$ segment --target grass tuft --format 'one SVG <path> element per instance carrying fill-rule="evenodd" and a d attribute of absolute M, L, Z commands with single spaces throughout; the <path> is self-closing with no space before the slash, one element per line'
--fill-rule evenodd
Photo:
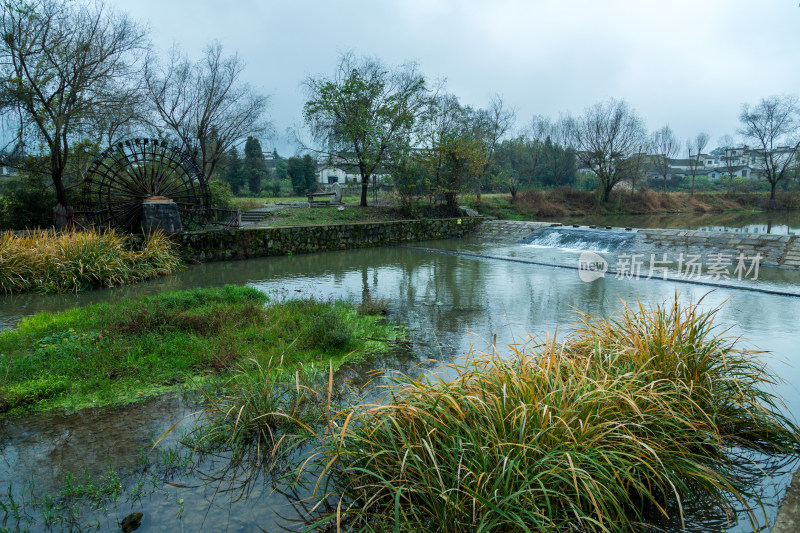
<path fill-rule="evenodd" d="M 656 515 L 667 516 L 672 508 L 683 519 L 682 502 L 685 497 L 709 499 L 730 515 L 747 506 L 748 490 L 731 455 L 733 449 L 791 453 L 800 450 L 797 425 L 780 413 L 779 399 L 764 390 L 775 381 L 753 350 L 745 349 L 714 327 L 715 311 L 702 312 L 697 304 L 682 306 L 675 302 L 627 307 L 607 320 L 582 315 L 579 329 L 563 343 L 551 338 L 501 357 L 498 352 L 471 354 L 465 363 L 449 367 L 453 379 L 399 377 L 382 403 L 339 411 L 327 427 L 320 452 L 323 469 L 318 488 L 324 497 L 345 502 L 335 519 L 345 518 L 354 530 L 509 531 L 634 531 Z"/>
<path fill-rule="evenodd" d="M 122 235 L 111 231 L 92 230 L 57 233 L 48 231 L 29 231 L 17 234 L 9 232 L 0 233 L 0 293 L 24 292 L 29 291 L 48 293 L 78 292 L 95 288 L 122 285 L 169 274 L 179 270 L 182 265 L 168 237 L 160 233 L 152 234 L 138 250 Z"/>

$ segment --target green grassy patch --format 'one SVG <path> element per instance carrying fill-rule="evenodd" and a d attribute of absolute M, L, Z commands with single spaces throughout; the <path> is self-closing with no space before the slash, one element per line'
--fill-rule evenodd
<path fill-rule="evenodd" d="M 190 290 L 79 308 L 56 314 L 42 313 L 23 320 L 17 328 L 0 333 L 0 412 L 57 409 L 74 410 L 87 407 L 123 404 L 184 386 L 216 380 L 224 387 L 230 370 L 263 366 L 272 361 L 280 373 L 293 374 L 296 369 L 337 368 L 344 363 L 357 361 L 387 350 L 400 331 L 378 316 L 361 313 L 352 305 L 344 302 L 321 302 L 313 300 L 293 300 L 267 305 L 267 296 L 253 288 L 227 286 L 222 288 Z"/>
<path fill-rule="evenodd" d="M 354 206 L 347 206 L 341 211 L 335 206 L 328 207 L 308 208 L 291 208 L 279 211 L 261 223 L 274 226 L 288 226 L 322 224 L 342 224 L 358 222 L 379 222 L 408 219 L 408 216 L 404 215 L 401 210 L 391 207 L 372 206 L 365 208 Z"/>

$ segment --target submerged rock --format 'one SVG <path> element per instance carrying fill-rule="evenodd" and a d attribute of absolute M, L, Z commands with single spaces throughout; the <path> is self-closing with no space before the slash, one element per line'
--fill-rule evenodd
<path fill-rule="evenodd" d="M 141 524 L 143 513 L 139 512 L 133 512 L 126 516 L 119 524 L 120 529 L 125 533 L 129 533 L 139 528 Z"/>

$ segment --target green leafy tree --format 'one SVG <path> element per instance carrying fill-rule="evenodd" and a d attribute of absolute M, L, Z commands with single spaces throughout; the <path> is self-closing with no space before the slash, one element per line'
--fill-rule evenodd
<path fill-rule="evenodd" d="M 305 83 L 309 97 L 304 106 L 304 119 L 315 139 L 329 154 L 357 171 L 361 178 L 361 206 L 366 206 L 369 181 L 373 174 L 395 156 L 402 147 L 408 145 L 418 126 L 419 120 L 430 100 L 424 77 L 417 73 L 415 65 L 407 64 L 391 70 L 376 59 L 358 59 L 351 53 L 341 55 L 336 73 L 332 78 L 320 77 L 307 79 Z"/>
<path fill-rule="evenodd" d="M 530 187 L 535 181 L 539 180 L 543 165 L 543 159 L 542 155 L 543 143 L 536 139 L 521 136 L 514 139 L 504 140 L 496 147 L 495 154 L 494 171 L 497 176 L 496 181 L 507 186 L 513 186 L 518 190 Z"/>
<path fill-rule="evenodd" d="M 307 193 L 307 188 L 305 178 L 303 171 L 302 158 L 293 156 L 288 159 L 287 164 L 287 173 L 290 179 L 294 193 L 298 195 L 302 195 Z"/>
<path fill-rule="evenodd" d="M 261 190 L 262 186 L 269 177 L 269 173 L 266 165 L 266 161 L 259 140 L 253 137 L 248 137 L 244 149 L 245 156 L 242 165 L 242 171 L 250 191 L 254 194 L 258 194 Z"/>
<path fill-rule="evenodd" d="M 448 211 L 452 213 L 456 212 L 458 195 L 470 185 L 475 183 L 476 176 L 484 171 L 489 157 L 484 139 L 476 135 L 471 118 L 471 110 L 460 105 L 457 98 L 452 95 L 442 95 L 435 100 L 428 121 L 429 127 L 427 131 L 427 147 L 416 152 L 415 157 L 429 178 L 429 190 L 431 195 L 442 198 Z"/>
<path fill-rule="evenodd" d="M 15 140 L 18 145 L 24 145 L 32 135 L 49 153 L 49 171 L 59 204 L 69 205 L 64 181 L 65 173 L 73 153 L 71 142 L 90 136 L 99 137 L 99 128 L 113 130 L 114 125 L 131 117 L 125 118 L 138 96 L 131 81 L 137 70 L 137 57 L 142 56 L 146 46 L 146 31 L 123 14 L 111 12 L 100 2 L 64 2 L 60 0 L 7 0 L 0 11 L 0 112 L 12 123 L 18 123 Z"/>
<path fill-rule="evenodd" d="M 243 169 L 243 163 L 239 155 L 237 148 L 234 145 L 228 152 L 224 161 L 224 181 L 229 184 L 231 190 L 234 195 L 239 194 L 242 188 L 246 185 L 246 181 Z"/>
<path fill-rule="evenodd" d="M 316 192 L 317 188 L 317 165 L 315 159 L 307 154 L 302 157 L 290 157 L 288 161 L 288 172 L 294 192 L 300 195 Z"/>
<path fill-rule="evenodd" d="M 317 161 L 310 155 L 307 154 L 303 156 L 302 161 L 303 174 L 306 186 L 306 190 L 309 192 L 316 192 L 318 184 L 317 177 Z"/>
<path fill-rule="evenodd" d="M 277 151 L 274 151 L 273 154 L 275 161 L 275 169 L 274 176 L 276 180 L 280 181 L 284 180 L 288 178 L 288 161 L 284 158 L 278 155 Z"/>

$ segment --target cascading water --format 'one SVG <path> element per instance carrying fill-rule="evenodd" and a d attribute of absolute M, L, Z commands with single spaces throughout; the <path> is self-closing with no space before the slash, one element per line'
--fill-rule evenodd
<path fill-rule="evenodd" d="M 609 230 L 557 227 L 538 229 L 521 240 L 520 244 L 542 247 L 578 250 L 590 250 L 600 252 L 617 252 L 624 251 L 632 245 L 636 235 L 635 230 L 625 230 L 613 229 Z"/>

